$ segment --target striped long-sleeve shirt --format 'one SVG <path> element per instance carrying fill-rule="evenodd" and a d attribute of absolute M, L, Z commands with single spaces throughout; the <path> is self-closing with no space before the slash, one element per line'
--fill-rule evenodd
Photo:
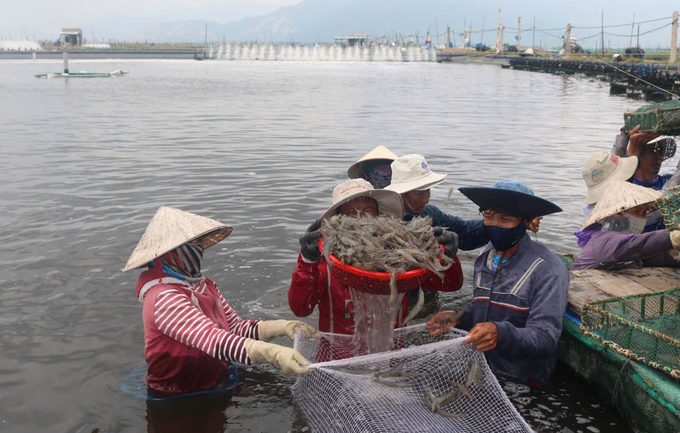
<path fill-rule="evenodd" d="M 167 288 L 161 291 L 156 295 L 153 313 L 156 326 L 165 335 L 181 343 L 200 350 L 214 358 L 224 361 L 234 361 L 246 364 L 252 363 L 245 350 L 245 340 L 249 338 L 258 339 L 257 325 L 259 321 L 251 320 L 247 321 L 240 318 L 221 294 L 212 280 L 205 279 L 192 287 L 188 287 L 190 291 L 179 288 Z M 225 314 L 228 326 L 221 325 L 207 315 L 220 317 L 214 308 L 221 308 Z M 214 309 L 204 313 L 205 308 Z"/>

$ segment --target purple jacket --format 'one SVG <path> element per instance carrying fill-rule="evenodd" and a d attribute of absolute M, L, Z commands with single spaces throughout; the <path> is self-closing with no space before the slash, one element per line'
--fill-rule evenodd
<path fill-rule="evenodd" d="M 669 232 L 660 230 L 641 234 L 624 234 L 614 231 L 602 232 L 597 224 L 575 233 L 579 240 L 579 245 L 582 249 L 572 266 L 571 270 L 598 269 L 605 269 L 609 270 L 629 268 L 654 267 L 664 266 L 669 267 L 678 267 L 680 264 L 670 256 L 669 251 L 673 249 Z"/>
<path fill-rule="evenodd" d="M 558 256 L 543 245 L 533 241 L 525 234 L 517 251 L 501 266 L 500 273 L 494 278 L 492 267 L 494 250 L 490 243 L 475 261 L 474 284 L 474 301 L 461 318 L 460 329 L 470 330 L 476 323 L 493 322 L 498 330 L 496 349 L 486 352 L 487 361 L 494 372 L 509 376 L 520 382 L 544 385 L 549 383 L 556 364 L 558 343 L 562 329 L 562 319 L 566 309 L 568 294 L 569 276 L 566 268 Z"/>

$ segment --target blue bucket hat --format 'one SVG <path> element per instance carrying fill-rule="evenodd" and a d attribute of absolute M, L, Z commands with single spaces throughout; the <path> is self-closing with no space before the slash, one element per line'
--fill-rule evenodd
<path fill-rule="evenodd" d="M 534 195 L 533 191 L 526 185 L 521 182 L 513 180 L 502 180 L 495 183 L 490 187 L 465 187 L 459 188 L 460 192 L 476 204 L 478 205 L 481 210 L 492 210 L 501 213 L 516 216 L 523 216 L 529 218 L 533 218 L 563 211 L 560 207 L 549 201 Z"/>

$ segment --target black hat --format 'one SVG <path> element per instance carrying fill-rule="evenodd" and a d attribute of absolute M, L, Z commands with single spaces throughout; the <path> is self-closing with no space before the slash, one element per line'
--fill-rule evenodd
<path fill-rule="evenodd" d="M 536 196 L 530 188 L 521 182 L 512 180 L 504 180 L 496 182 L 492 187 L 465 187 L 459 188 L 460 192 L 480 207 L 481 210 L 491 210 L 509 215 L 520 216 L 524 216 L 528 218 L 533 218 L 563 211 L 560 207 L 549 201 Z"/>

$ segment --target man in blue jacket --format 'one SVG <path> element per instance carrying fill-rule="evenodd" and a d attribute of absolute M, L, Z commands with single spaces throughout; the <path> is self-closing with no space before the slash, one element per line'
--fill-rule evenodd
<path fill-rule="evenodd" d="M 531 385 L 543 386 L 549 383 L 556 365 L 558 342 L 562 329 L 562 318 L 567 306 L 569 279 L 567 270 L 558 256 L 541 244 L 531 240 L 526 234 L 528 222 L 534 218 L 561 211 L 557 205 L 536 196 L 526 185 L 516 181 L 505 180 L 496 183 L 490 188 L 460 188 L 461 192 L 483 210 L 483 231 L 491 241 L 475 262 L 474 281 L 474 300 L 459 320 L 451 320 L 455 312 L 450 311 L 437 313 L 427 324 L 433 336 L 443 334 L 454 326 L 470 331 L 465 341 L 486 354 L 487 361 L 494 372 Z"/>

